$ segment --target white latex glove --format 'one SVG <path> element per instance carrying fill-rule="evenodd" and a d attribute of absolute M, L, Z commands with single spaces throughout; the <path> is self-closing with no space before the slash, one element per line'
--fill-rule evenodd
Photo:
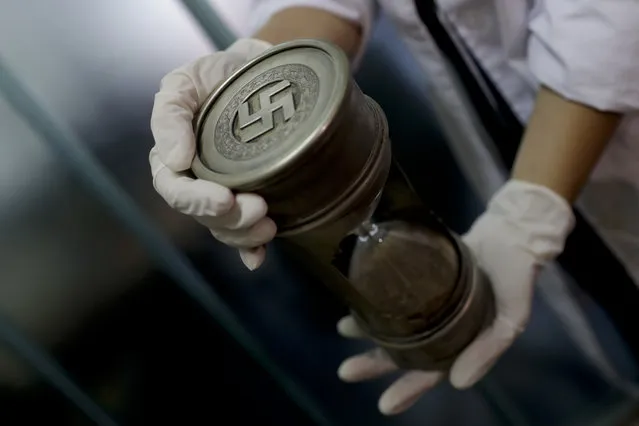
<path fill-rule="evenodd" d="M 251 270 L 258 268 L 265 259 L 265 244 L 275 236 L 276 228 L 274 222 L 266 216 L 267 206 L 264 200 L 256 194 L 234 194 L 227 188 L 212 182 L 192 178 L 188 172 L 194 157 L 196 147 L 192 121 L 196 112 L 210 93 L 239 67 L 271 47 L 267 42 L 251 39 L 240 39 L 226 50 L 206 56 L 173 71 L 162 79 L 160 90 L 156 95 L 151 120 L 151 127 L 155 141 L 149 157 L 155 189 L 172 208 L 191 216 L 210 229 L 213 236 L 223 243 L 238 248 L 243 262 Z"/>
<path fill-rule="evenodd" d="M 492 198 L 485 213 L 480 216 L 463 239 L 474 254 L 479 264 L 491 281 L 496 301 L 496 317 L 493 323 L 476 338 L 456 359 L 449 373 L 451 384 L 459 390 L 470 387 L 483 377 L 526 326 L 530 315 L 534 282 L 542 266 L 556 257 L 563 249 L 566 237 L 572 229 L 574 222 L 572 210 L 565 200 L 547 188 L 520 181 L 511 180 Z M 401 413 L 415 403 L 422 394 L 437 384 L 447 373 L 439 371 L 409 371 L 389 387 L 380 398 L 379 408 L 382 413 L 389 415 Z M 398 369 L 380 347 L 369 352 L 349 358 L 341 364 L 337 373 L 343 381 L 357 382 L 378 377 Z M 345 337 L 356 338 L 365 337 L 351 316 L 342 319 L 338 324 L 338 332 Z"/>

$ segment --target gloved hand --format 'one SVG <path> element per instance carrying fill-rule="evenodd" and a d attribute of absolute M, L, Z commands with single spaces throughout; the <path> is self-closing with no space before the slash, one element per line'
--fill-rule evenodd
<path fill-rule="evenodd" d="M 530 315 L 534 282 L 542 266 L 556 257 L 563 249 L 566 237 L 572 229 L 574 220 L 571 208 L 565 200 L 547 188 L 520 181 L 511 180 L 492 198 L 485 213 L 480 216 L 463 239 L 475 256 L 479 265 L 487 275 L 492 285 L 496 303 L 496 319 L 456 359 L 449 373 L 451 384 L 458 389 L 468 388 L 483 377 L 526 326 Z M 379 407 L 381 412 L 388 415 L 400 413 L 415 403 L 422 394 L 437 384 L 447 374 L 440 371 L 411 371 L 406 373 L 387 389 L 380 398 Z M 378 377 L 398 369 L 381 348 L 376 348 L 370 352 L 347 359 L 339 366 L 338 374 L 343 381 L 357 382 Z M 338 324 L 338 332 L 345 337 L 354 338 L 365 337 L 351 316 L 342 319 Z"/>
<path fill-rule="evenodd" d="M 251 270 L 258 268 L 265 259 L 265 244 L 275 236 L 276 228 L 274 222 L 266 216 L 267 206 L 264 200 L 256 194 L 234 194 L 227 188 L 212 182 L 192 178 L 188 172 L 194 157 L 196 147 L 192 121 L 196 112 L 210 93 L 237 69 L 272 46 L 268 43 L 252 39 L 240 39 L 225 51 L 206 56 L 171 72 L 162 79 L 160 90 L 156 95 L 151 120 L 151 127 L 155 141 L 149 157 L 155 189 L 171 207 L 194 218 L 209 229 L 214 237 L 227 245 L 238 248 L 243 262 Z"/>

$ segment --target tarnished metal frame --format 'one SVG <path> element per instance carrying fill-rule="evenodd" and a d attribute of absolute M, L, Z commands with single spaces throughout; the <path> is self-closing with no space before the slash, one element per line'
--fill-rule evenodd
<path fill-rule="evenodd" d="M 451 235 L 455 241 L 456 250 L 460 253 L 460 273 L 456 282 L 457 291 L 463 292 L 452 312 L 442 321 L 437 323 L 431 328 L 418 335 L 403 339 L 397 339 L 381 337 L 367 332 L 366 325 L 354 315 L 360 326 L 367 334 L 369 338 L 383 348 L 400 368 L 411 370 L 417 369 L 424 370 L 444 370 L 450 368 L 456 357 L 494 318 L 494 298 L 488 281 L 484 274 L 477 265 L 473 255 L 465 245 L 457 236 Z"/>

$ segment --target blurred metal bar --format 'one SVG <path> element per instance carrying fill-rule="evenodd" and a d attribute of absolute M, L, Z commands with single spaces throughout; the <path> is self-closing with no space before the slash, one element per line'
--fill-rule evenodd
<path fill-rule="evenodd" d="M 49 383 L 73 403 L 90 419 L 100 426 L 119 426 L 116 422 L 96 403 L 73 382 L 63 368 L 48 354 L 15 328 L 9 319 L 0 313 L 0 340 L 6 343 L 35 369 Z M 2 73 L 0 68 L 0 80 L 2 80 Z"/>
<path fill-rule="evenodd" d="M 219 14 L 217 14 L 210 3 L 206 0 L 181 0 L 182 3 L 189 11 L 215 45 L 218 50 L 225 50 L 235 41 L 236 37 L 224 22 L 220 18 Z"/>
<path fill-rule="evenodd" d="M 49 146 L 79 177 L 81 182 L 112 211 L 138 239 L 158 266 L 169 276 L 239 343 L 280 385 L 288 396 L 300 406 L 319 425 L 328 426 L 332 424 L 302 386 L 289 376 L 274 362 L 257 341 L 239 321 L 234 313 L 216 294 L 180 251 L 148 221 L 137 205 L 72 133 L 55 121 L 33 98 L 0 57 L 0 92 L 14 109 Z"/>

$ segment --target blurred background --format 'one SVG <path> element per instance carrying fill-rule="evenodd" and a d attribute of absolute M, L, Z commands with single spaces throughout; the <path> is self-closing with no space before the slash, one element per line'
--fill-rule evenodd
<path fill-rule="evenodd" d="M 443 383 L 402 416 L 386 418 L 377 413 L 377 400 L 388 380 L 355 385 L 340 383 L 335 372 L 342 359 L 366 347 L 366 343 L 346 342 L 335 333 L 335 323 L 347 311 L 315 279 L 288 260 L 274 243 L 265 266 L 253 274 L 245 270 L 235 252 L 216 243 L 202 227 L 169 209 L 152 188 L 147 156 L 152 143 L 149 121 L 154 94 L 163 75 L 180 65 L 227 46 L 234 38 L 248 35 L 245 23 L 252 0 L 183 1 L 175 0 L 74 0 L 40 1 L 0 0 L 0 424 L 8 426 L 45 422 L 56 425 L 144 425 L 163 420 L 181 424 L 241 424 L 252 421 L 277 425 L 628 425 L 637 396 L 616 378 L 639 379 L 637 359 L 629 352 L 625 339 L 596 303 L 572 288 L 585 315 L 584 335 L 597 336 L 601 344 L 594 349 L 576 338 L 564 315 L 541 294 L 536 301 L 531 326 L 485 380 L 471 390 L 458 392 Z M 430 102 L 428 82 L 396 36 L 393 27 L 382 15 L 356 79 L 365 93 L 378 101 L 388 115 L 395 153 L 419 193 L 453 229 L 463 233 L 483 208 L 483 201 L 458 165 Z"/>

